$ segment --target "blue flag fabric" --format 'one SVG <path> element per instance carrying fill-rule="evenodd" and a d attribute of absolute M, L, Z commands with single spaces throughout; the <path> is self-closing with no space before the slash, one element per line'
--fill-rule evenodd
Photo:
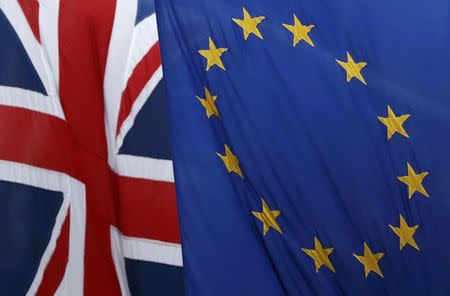
<path fill-rule="evenodd" d="M 450 295 L 450 290 L 450 33 L 449 2 L 445 0 L 390 1 L 330 0 L 272 1 L 159 0 L 157 4 L 159 32 L 168 94 L 177 192 L 182 236 L 186 291 L 188 295 Z"/>

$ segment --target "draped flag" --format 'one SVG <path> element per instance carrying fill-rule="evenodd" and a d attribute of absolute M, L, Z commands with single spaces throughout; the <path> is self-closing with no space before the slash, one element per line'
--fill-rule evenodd
<path fill-rule="evenodd" d="M 0 225 L 2 240 L 0 251 L 0 295 L 179 295 L 183 293 L 181 269 L 182 263 L 171 156 L 168 135 L 166 105 L 153 0 L 0 0 L 0 210 Z"/>
<path fill-rule="evenodd" d="M 390 1 L 331 0 L 273 1 L 156 0 L 159 34 L 168 99 L 178 203 L 183 249 L 186 290 L 188 295 L 450 295 L 449 225 L 450 218 L 450 22 L 448 1 Z"/>

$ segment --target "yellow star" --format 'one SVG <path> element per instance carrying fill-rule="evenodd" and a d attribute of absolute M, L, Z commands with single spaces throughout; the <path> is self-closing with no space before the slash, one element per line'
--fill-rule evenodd
<path fill-rule="evenodd" d="M 407 185 L 408 186 L 408 190 L 409 198 L 411 198 L 416 191 L 420 192 L 422 194 L 427 197 L 429 197 L 429 196 L 427 192 L 423 186 L 422 183 L 424 179 L 429 173 L 430 172 L 424 172 L 417 174 L 415 172 L 409 163 L 407 163 L 408 176 L 403 176 L 397 177 L 399 181 L 400 181 Z"/>
<path fill-rule="evenodd" d="M 308 34 L 314 27 L 314 25 L 310 25 L 306 26 L 302 25 L 302 24 L 296 16 L 294 13 L 294 25 L 284 24 L 282 25 L 293 34 L 293 45 L 294 47 L 302 40 L 306 41 L 307 43 L 313 47 L 314 47 L 314 43 L 313 42 L 310 38 Z"/>
<path fill-rule="evenodd" d="M 239 164 L 239 159 L 233 153 L 227 144 L 226 146 L 225 144 L 225 155 L 222 155 L 218 153 L 217 154 L 222 160 L 224 163 L 229 173 L 233 172 L 237 174 L 242 178 L 244 178 L 241 170 Z"/>
<path fill-rule="evenodd" d="M 216 98 L 217 100 L 217 95 L 213 96 L 212 96 L 209 90 L 205 87 L 205 97 L 204 99 L 197 96 L 196 97 L 205 109 L 207 117 L 209 118 L 213 115 L 214 115 L 220 118 L 220 115 L 217 108 L 215 104 Z"/>
<path fill-rule="evenodd" d="M 257 26 L 261 21 L 265 19 L 265 16 L 261 16 L 252 18 L 245 8 L 244 6 L 243 8 L 243 19 L 232 18 L 232 20 L 242 28 L 244 36 L 244 38 L 246 41 L 250 34 L 254 34 L 255 35 L 261 39 L 263 39 L 263 37 Z"/>
<path fill-rule="evenodd" d="M 363 75 L 362 77 L 361 70 L 368 64 L 365 62 L 361 62 L 355 63 L 355 62 L 348 51 L 347 52 L 347 62 L 343 62 L 338 60 L 336 60 L 339 65 L 343 68 L 344 68 L 347 74 L 347 82 L 349 82 L 354 76 L 364 84 L 367 85 L 366 81 L 365 81 Z"/>
<path fill-rule="evenodd" d="M 420 251 L 420 250 L 413 237 L 414 234 L 419 226 L 420 225 L 416 225 L 412 227 L 409 227 L 406 222 L 402 215 L 400 213 L 400 223 L 399 227 L 395 227 L 391 225 L 388 226 L 392 229 L 392 230 L 400 239 L 400 251 L 407 244 L 409 244 L 417 250 Z"/>
<path fill-rule="evenodd" d="M 206 71 L 208 71 L 212 66 L 216 65 L 225 71 L 225 67 L 222 62 L 221 58 L 222 54 L 228 50 L 228 48 L 217 48 L 211 38 L 210 36 L 209 38 L 209 49 L 207 50 L 200 50 L 198 51 L 200 55 L 207 59 L 207 64 Z"/>
<path fill-rule="evenodd" d="M 315 237 L 314 238 L 314 248 L 316 249 L 308 249 L 302 248 L 303 253 L 304 252 L 314 260 L 316 272 L 318 272 L 321 266 L 324 265 L 330 269 L 331 271 L 335 272 L 335 270 L 329 258 L 329 255 L 333 252 L 334 248 L 330 248 L 324 249 L 320 241 Z"/>
<path fill-rule="evenodd" d="M 270 228 L 272 228 L 279 232 L 282 235 L 282 231 L 279 225 L 276 220 L 276 218 L 280 215 L 280 211 L 276 210 L 272 211 L 267 204 L 263 198 L 261 198 L 262 204 L 262 212 L 260 212 L 252 211 L 252 214 L 261 221 L 263 222 L 263 232 L 265 236 L 267 232 L 268 232 Z"/>
<path fill-rule="evenodd" d="M 409 136 L 403 127 L 404 122 L 410 117 L 410 114 L 401 115 L 397 117 L 394 113 L 389 105 L 387 106 L 388 110 L 388 117 L 384 117 L 378 116 L 378 118 L 387 128 L 387 136 L 388 140 L 397 132 L 407 138 L 409 138 Z"/>
<path fill-rule="evenodd" d="M 364 243 L 364 255 L 362 256 L 358 256 L 360 255 L 353 254 L 358 261 L 362 264 L 364 265 L 365 275 L 366 279 L 367 278 L 369 273 L 373 271 L 382 277 L 384 277 L 378 265 L 378 261 L 384 256 L 384 253 L 379 253 L 373 254 L 372 252 L 366 243 Z"/>

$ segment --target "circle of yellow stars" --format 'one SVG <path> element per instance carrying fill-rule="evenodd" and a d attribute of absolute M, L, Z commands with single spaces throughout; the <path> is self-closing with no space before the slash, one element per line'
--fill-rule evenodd
<path fill-rule="evenodd" d="M 301 248 L 301 250 L 314 261 L 316 274 L 324 266 L 335 274 L 336 270 L 329 257 L 334 251 L 334 247 L 324 247 L 322 242 L 315 236 L 313 249 Z M 262 229 L 264 237 L 272 229 L 282 235 L 282 230 L 277 220 L 281 215 L 281 211 L 271 209 L 265 199 L 261 197 L 261 211 L 251 211 L 252 215 L 262 223 Z M 406 138 L 410 138 L 404 126 L 405 122 L 410 118 L 411 114 L 396 115 L 388 104 L 386 117 L 378 116 L 378 120 L 386 127 L 388 141 L 397 134 Z M 267 18 L 264 16 L 252 16 L 244 6 L 242 12 L 242 18 L 232 18 L 233 22 L 242 30 L 243 38 L 247 41 L 253 34 L 256 38 L 265 39 L 258 26 Z M 417 193 L 429 198 L 428 193 L 422 183 L 430 172 L 416 173 L 408 161 L 407 166 L 407 175 L 396 178 L 408 187 L 408 194 L 409 200 Z M 386 255 L 381 252 L 373 252 L 367 243 L 363 242 L 363 255 L 353 254 L 354 258 L 363 265 L 366 279 L 372 271 L 383 278 L 384 276 L 378 262 Z M 294 13 L 293 16 L 293 23 L 281 25 L 292 34 L 292 46 L 296 47 L 302 41 L 312 47 L 316 46 L 309 35 L 316 26 L 312 24 L 304 25 Z M 420 248 L 413 237 L 420 225 L 409 226 L 404 217 L 400 214 L 399 226 L 387 225 L 399 239 L 399 245 L 400 251 L 408 245 L 420 252 Z M 364 61 L 356 61 L 348 50 L 346 56 L 347 61 L 335 60 L 340 67 L 345 70 L 347 83 L 351 82 L 354 78 L 366 86 L 368 85 L 362 72 L 368 64 Z M 226 72 L 221 56 L 228 51 L 228 48 L 218 47 L 210 36 L 208 42 L 208 49 L 202 49 L 197 52 L 206 60 L 206 71 L 210 71 L 216 66 Z M 235 174 L 244 180 L 244 175 L 241 169 L 239 159 L 226 143 L 224 149 L 224 154 L 217 152 L 217 156 L 221 159 L 228 173 Z M 195 96 L 204 109 L 208 119 L 215 117 L 221 119 L 216 102 L 218 95 L 213 95 L 208 88 L 204 86 L 204 98 Z"/>

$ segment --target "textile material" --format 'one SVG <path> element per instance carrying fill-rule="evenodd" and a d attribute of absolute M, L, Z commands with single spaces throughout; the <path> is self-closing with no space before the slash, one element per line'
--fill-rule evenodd
<path fill-rule="evenodd" d="M 152 0 L 25 0 L 0 0 L 0 7 L 0 173 L 0 225 L 2 236 L 0 251 L 0 295 L 163 295 L 167 292 L 173 295 L 183 295 L 182 260 L 175 196 L 175 189 L 167 124 L 167 114 L 154 4 Z M 151 276 L 153 281 L 144 281 L 145 276 Z"/>
<path fill-rule="evenodd" d="M 348 0 L 261 1 L 159 0 L 156 4 L 163 65 L 167 88 L 173 152 L 183 249 L 186 289 L 188 295 L 448 295 L 450 291 L 450 266 L 448 226 L 450 222 L 450 137 L 450 83 L 450 22 L 448 1 L 370 1 Z"/>

